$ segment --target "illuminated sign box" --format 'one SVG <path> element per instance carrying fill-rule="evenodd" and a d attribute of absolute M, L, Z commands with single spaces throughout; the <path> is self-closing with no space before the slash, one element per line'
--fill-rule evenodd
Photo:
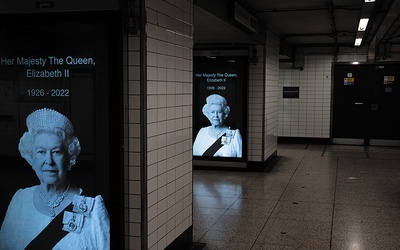
<path fill-rule="evenodd" d="M 119 119 L 111 118 L 118 105 L 118 71 L 118 32 L 115 28 L 119 16 L 112 12 L 99 14 L 82 12 L 72 14 L 60 13 L 0 15 L 0 25 L 2 29 L 2 38 L 0 42 L 0 124 L 1 128 L 0 157 L 2 164 L 0 171 L 0 186 L 3 191 L 0 207 L 0 222 L 4 227 L 0 234 L 1 247 L 8 249 L 25 249 L 28 245 L 35 249 L 72 248 L 108 249 L 110 245 L 110 237 L 97 236 L 110 234 L 110 220 L 121 221 L 116 214 L 111 211 L 115 201 L 119 206 L 119 195 L 115 196 L 120 190 L 113 190 L 115 181 L 119 183 L 119 178 L 110 178 L 119 174 L 119 162 L 115 155 L 119 155 L 118 126 L 110 123 Z M 49 221 L 56 221 L 55 228 L 57 232 L 64 231 L 70 233 L 56 240 L 51 247 L 45 246 L 43 241 L 37 241 L 33 236 L 40 235 L 54 224 Z M 44 185 L 57 185 L 64 186 L 58 195 L 46 196 Z M 35 145 L 32 149 L 23 151 L 21 145 Z M 100 223 L 91 228 L 93 218 L 99 218 Z M 8 223 L 16 220 L 23 220 L 18 223 Z M 72 234 L 76 236 L 73 241 L 69 238 Z M 22 213 L 26 218 L 15 216 Z M 76 161 L 73 152 L 78 152 Z M 70 121 L 75 129 L 71 130 Z M 108 220 L 107 210 L 111 214 Z M 73 136 L 79 139 L 79 144 Z M 59 175 L 63 178 L 54 178 Z M 91 245 L 85 245 L 88 241 Z"/>
<path fill-rule="evenodd" d="M 193 135 L 194 139 L 193 146 L 193 153 L 194 159 L 201 160 L 214 160 L 245 161 L 246 157 L 245 151 L 247 135 L 246 107 L 247 101 L 245 88 L 247 77 L 247 57 L 223 56 L 203 56 L 194 58 L 194 83 L 193 112 Z"/>

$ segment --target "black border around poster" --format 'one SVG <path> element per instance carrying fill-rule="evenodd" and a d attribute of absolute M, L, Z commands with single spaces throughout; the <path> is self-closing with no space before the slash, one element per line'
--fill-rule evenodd
<path fill-rule="evenodd" d="M 231 111 L 224 122 L 232 129 L 239 129 L 242 137 L 242 157 L 221 157 L 199 156 L 193 156 L 194 160 L 218 161 L 227 162 L 245 162 L 247 159 L 247 89 L 248 69 L 248 56 L 195 56 L 193 64 L 193 143 L 198 133 L 201 128 L 209 126 L 211 122 L 202 114 L 202 109 L 206 102 L 207 95 L 216 94 L 223 96 L 227 101 Z"/>
<path fill-rule="evenodd" d="M 19 32 L 24 36 L 23 29 L 27 32 L 35 32 L 35 27 L 39 28 L 47 25 L 72 24 L 70 32 L 74 32 L 74 24 L 92 27 L 99 27 L 103 31 L 97 30 L 97 35 L 101 35 L 108 41 L 104 48 L 106 55 L 107 65 L 103 68 L 99 62 L 97 70 L 107 71 L 107 85 L 103 95 L 108 102 L 107 125 L 108 142 L 107 143 L 109 168 L 101 170 L 97 169 L 96 160 L 90 156 L 91 152 L 82 151 L 71 173 L 71 178 L 77 180 L 79 185 L 91 195 L 103 194 L 101 190 L 106 190 L 104 194 L 106 206 L 110 215 L 111 229 L 111 249 L 121 248 L 121 237 L 123 229 L 120 225 L 124 215 L 123 202 L 121 194 L 123 187 L 120 183 L 123 172 L 123 155 L 121 150 L 123 141 L 122 102 L 122 42 L 121 13 L 117 11 L 103 11 L 99 12 L 50 13 L 32 14 L 0 14 L 0 27 L 11 29 L 18 28 L 12 35 L 18 36 Z M 15 152 L 0 155 L 3 164 L 9 164 L 18 168 L 13 185 L 4 186 L 4 181 L 0 195 L 3 201 L 0 211 L 0 221 L 2 222 L 9 202 L 16 189 L 36 185 L 38 180 L 31 168 L 19 154 L 18 149 L 13 147 L 11 151 Z M 56 97 L 37 98 L 35 102 L 33 96 L 27 96 L 21 92 L 28 93 L 26 89 L 18 88 L 17 94 L 14 93 L 13 97 L 16 102 L 25 102 L 25 106 L 31 102 L 36 106 L 48 106 L 46 102 L 56 103 L 55 107 L 61 107 Z M 22 113 L 18 116 L 0 114 L 0 121 L 19 126 L 19 134 L 14 138 L 18 140 L 26 129 L 25 123 L 26 115 Z M 70 118 L 74 126 L 81 121 L 75 118 L 77 113 L 71 114 L 69 105 L 61 104 L 65 109 L 60 111 Z M 73 71 L 77 74 L 82 76 L 90 70 L 83 67 L 76 67 Z M 93 110 L 102 108 L 96 105 L 101 102 L 96 93 L 93 93 Z M 13 55 L 4 47 L 0 48 L 3 57 L 7 56 L 11 58 Z M 63 48 L 59 53 L 65 57 L 76 52 L 68 51 Z M 76 137 L 81 138 L 85 137 L 85 132 L 81 130 L 80 132 L 76 131 Z M 93 127 L 88 129 L 89 133 L 97 127 L 96 122 L 93 122 Z M 35 46 L 34 41 L 28 41 L 33 49 L 41 46 Z M 99 183 L 99 178 L 105 181 L 105 187 Z M 99 143 L 94 135 L 93 143 Z M 56 30 L 50 31 L 48 35 L 56 33 Z M 9 174 L 2 174 L 0 180 Z M 55 52 L 51 50 L 45 56 Z M 85 98 L 83 94 L 76 98 Z M 40 85 L 39 77 L 36 86 Z M 10 43 L 6 46 L 18 45 Z M 49 67 L 49 71 L 57 69 Z M 53 49 L 58 46 L 48 46 Z M 87 149 L 87 144 L 81 147 Z M 42 41 L 47 41 L 45 36 Z M 78 39 L 75 45 L 80 43 Z M 19 42 L 23 42 L 23 37 Z M 21 70 L 25 72 L 25 67 Z M 84 181 L 82 176 L 86 176 Z"/>

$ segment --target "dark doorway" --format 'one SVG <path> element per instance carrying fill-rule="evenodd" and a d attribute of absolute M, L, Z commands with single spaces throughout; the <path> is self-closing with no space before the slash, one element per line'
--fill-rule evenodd
<path fill-rule="evenodd" d="M 367 124 L 368 115 L 366 110 L 368 105 L 368 99 L 367 95 L 369 82 L 371 77 L 368 65 L 335 65 L 334 70 L 333 120 L 333 129 L 332 131 L 333 143 L 344 144 L 353 144 L 362 145 L 366 143 L 365 140 L 367 138 L 368 130 Z"/>
<path fill-rule="evenodd" d="M 397 86 L 400 78 L 400 64 L 388 63 L 385 64 L 334 64 L 334 71 L 333 111 L 332 134 L 332 143 L 337 144 L 370 145 L 395 146 L 400 146 L 400 122 L 395 112 L 400 109 L 400 94 Z"/>
<path fill-rule="evenodd" d="M 400 93 L 399 89 L 400 69 L 400 64 L 382 64 L 378 65 L 374 65 L 371 89 L 371 97 L 370 140 L 370 145 L 400 146 L 400 120 L 399 116 L 400 106 Z"/>

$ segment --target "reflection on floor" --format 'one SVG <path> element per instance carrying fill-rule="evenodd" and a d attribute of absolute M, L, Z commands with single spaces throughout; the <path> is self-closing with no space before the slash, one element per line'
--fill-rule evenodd
<path fill-rule="evenodd" d="M 193 210 L 194 242 L 205 243 L 204 249 L 227 249 L 231 250 L 262 249 L 400 249 L 400 148 L 326 145 L 304 145 L 280 144 L 278 148 L 279 161 L 270 173 L 195 170 L 193 179 L 194 205 Z"/>

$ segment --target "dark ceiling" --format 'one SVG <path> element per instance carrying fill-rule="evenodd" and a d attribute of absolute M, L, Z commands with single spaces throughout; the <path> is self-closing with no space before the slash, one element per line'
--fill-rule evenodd
<path fill-rule="evenodd" d="M 386 51 L 391 45 L 400 43 L 400 0 L 378 0 L 374 3 L 364 3 L 364 0 L 243 0 L 238 0 L 234 3 L 241 5 L 258 20 L 259 25 L 267 27 L 280 38 L 281 49 L 292 51 L 300 47 L 330 47 L 334 52 L 344 47 L 354 47 L 355 38 L 361 34 L 363 38 L 362 46 L 379 51 Z M 237 25 L 233 22 L 230 8 L 231 0 L 194 0 L 194 37 L 195 45 L 204 44 L 263 44 L 263 27 L 258 34 L 246 31 L 246 29 Z M 370 19 L 366 31 L 357 33 L 359 18 L 369 15 Z"/>

